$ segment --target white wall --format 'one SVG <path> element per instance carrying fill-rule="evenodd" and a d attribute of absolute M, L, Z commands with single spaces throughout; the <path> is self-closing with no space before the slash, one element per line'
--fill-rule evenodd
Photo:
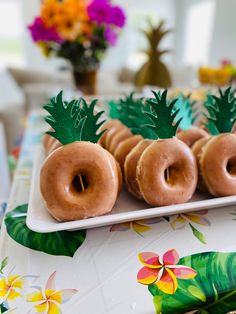
<path fill-rule="evenodd" d="M 213 32 L 212 43 L 210 51 L 210 63 L 214 66 L 218 66 L 220 61 L 224 58 L 231 59 L 236 64 L 236 0 L 216 0 L 216 7 L 215 20 Z"/>

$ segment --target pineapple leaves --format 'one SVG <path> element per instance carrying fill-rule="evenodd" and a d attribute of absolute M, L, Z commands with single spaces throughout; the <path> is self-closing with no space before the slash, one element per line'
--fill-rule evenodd
<path fill-rule="evenodd" d="M 231 132 L 233 126 L 236 120 L 236 99 L 233 92 L 232 93 L 231 86 L 224 91 L 221 89 L 219 89 L 219 97 L 212 95 L 208 95 L 206 102 L 205 101 L 204 106 L 208 113 L 206 116 L 208 120 L 206 126 L 211 134 L 214 135 L 227 132 Z"/>
<path fill-rule="evenodd" d="M 73 100 L 69 102 L 63 101 L 63 92 L 61 91 L 57 96 L 51 99 L 49 103 L 44 106 L 44 109 L 50 114 L 44 119 L 50 126 L 54 130 L 45 132 L 55 138 L 64 145 L 77 141 L 88 141 L 96 143 L 104 132 L 98 133 L 98 130 L 105 121 L 99 121 L 104 111 L 101 111 L 94 115 L 94 110 L 97 100 L 92 101 L 90 105 L 87 104 L 85 100 L 81 98 L 77 100 Z"/>
<path fill-rule="evenodd" d="M 175 137 L 177 129 L 183 118 L 176 119 L 177 116 L 181 109 L 176 109 L 174 108 L 177 101 L 176 99 L 168 103 L 167 98 L 167 89 L 161 95 L 153 91 L 155 98 L 149 99 L 147 102 L 150 106 L 152 110 L 146 113 L 151 120 L 153 125 L 148 126 L 151 130 L 155 132 L 157 139 L 165 139 Z"/>
<path fill-rule="evenodd" d="M 108 103 L 109 109 L 109 116 L 113 119 L 118 119 L 125 125 L 130 128 L 133 134 L 138 134 L 142 136 L 147 139 L 156 139 L 156 135 L 150 128 L 146 127 L 152 124 L 151 119 L 144 113 L 152 111 L 151 110 L 150 106 L 144 104 L 142 99 L 134 99 L 132 92 L 131 94 L 124 99 L 120 99 L 119 101 L 113 101 L 113 100 Z"/>

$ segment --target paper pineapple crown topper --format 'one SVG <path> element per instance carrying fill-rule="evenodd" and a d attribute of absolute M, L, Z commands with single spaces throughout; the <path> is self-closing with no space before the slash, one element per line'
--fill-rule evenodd
<path fill-rule="evenodd" d="M 147 102 L 151 108 L 151 112 L 146 112 L 146 115 L 148 115 L 152 121 L 152 125 L 148 125 L 148 127 L 155 132 L 157 139 L 166 139 L 174 137 L 176 133 L 178 127 L 181 122 L 182 118 L 176 119 L 177 116 L 181 109 L 174 109 L 177 99 L 173 100 L 170 102 L 167 101 L 167 89 L 163 93 L 159 93 L 153 92 L 155 98 L 148 99 Z"/>
<path fill-rule="evenodd" d="M 133 97 L 133 93 L 124 99 L 121 99 L 117 102 L 113 101 L 109 102 L 110 111 L 109 113 L 111 118 L 120 120 L 124 124 L 131 129 L 134 134 L 139 134 L 148 139 L 169 138 L 175 136 L 177 129 L 184 119 L 183 125 L 187 128 L 187 126 L 191 126 L 195 120 L 194 111 L 192 107 L 193 105 L 188 97 L 181 96 L 180 100 L 175 99 L 169 103 L 167 100 L 167 89 L 163 93 L 159 92 L 153 92 L 155 98 L 148 99 L 145 105 L 143 99 L 139 99 L 135 100 Z"/>
<path fill-rule="evenodd" d="M 51 99 L 49 103 L 44 106 L 44 108 L 49 114 L 45 119 L 48 124 L 52 127 L 53 131 L 45 132 L 55 138 L 64 145 L 77 141 L 89 141 L 93 143 L 96 143 L 105 131 L 98 133 L 98 129 L 103 125 L 104 121 L 99 122 L 100 117 L 103 115 L 104 111 L 100 111 L 96 114 L 94 114 L 94 108 L 96 104 L 97 100 L 93 100 L 89 106 L 83 98 L 77 100 L 73 100 L 69 102 L 63 101 L 63 92 L 61 91 L 57 96 Z"/>
<path fill-rule="evenodd" d="M 117 102 L 113 100 L 108 103 L 109 107 L 109 116 L 113 119 L 118 119 L 126 126 L 131 130 L 133 134 L 137 134 L 141 135 L 145 138 L 152 139 L 156 139 L 155 133 L 146 126 L 153 123 L 152 122 L 149 117 L 145 114 L 146 110 L 149 113 L 151 109 L 149 105 L 145 105 L 142 98 L 134 99 L 134 93 L 132 93 L 123 99 L 119 99 Z"/>
<path fill-rule="evenodd" d="M 214 135 L 227 132 L 231 132 L 231 131 L 236 120 L 236 99 L 234 95 L 234 91 L 230 87 L 225 90 L 219 89 L 219 97 L 209 94 L 207 95 L 207 99 L 204 104 L 205 109 L 207 110 L 207 114 L 203 113 L 203 115 L 208 119 L 205 125 L 210 133 Z"/>

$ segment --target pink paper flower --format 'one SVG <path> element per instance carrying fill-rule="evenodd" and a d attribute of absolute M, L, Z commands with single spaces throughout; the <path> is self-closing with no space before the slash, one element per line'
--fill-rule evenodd
<path fill-rule="evenodd" d="M 40 17 L 36 17 L 34 21 L 28 28 L 30 30 L 32 38 L 34 42 L 42 42 L 40 41 L 47 42 L 52 42 L 61 43 L 64 41 L 63 40 L 57 32 L 55 28 L 54 27 L 48 28 L 46 28 L 41 18 Z"/>
<path fill-rule="evenodd" d="M 197 273 L 194 269 L 183 265 L 176 265 L 179 261 L 179 256 L 176 250 L 174 249 L 167 251 L 162 257 L 156 254 L 151 252 L 145 252 L 139 254 L 139 258 L 144 267 L 138 272 L 137 277 L 138 282 L 145 285 L 155 284 L 162 292 L 169 294 L 174 294 L 178 286 L 177 278 L 186 280 L 191 279 L 195 277 Z"/>

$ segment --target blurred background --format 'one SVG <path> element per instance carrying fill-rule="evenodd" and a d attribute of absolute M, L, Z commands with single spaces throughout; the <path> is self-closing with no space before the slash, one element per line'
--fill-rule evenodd
<path fill-rule="evenodd" d="M 146 19 L 149 18 L 155 23 L 165 19 L 166 26 L 173 31 L 162 40 L 161 47 L 170 49 L 170 53 L 163 57 L 168 66 L 176 85 L 179 79 L 179 85 L 194 83 L 189 81 L 189 77 L 183 83 L 184 74 L 189 74 L 193 81 L 195 70 L 200 66 L 218 66 L 222 59 L 227 59 L 235 61 L 235 50 L 236 46 L 235 35 L 236 19 L 235 21 L 236 1 L 232 0 L 151 0 L 142 1 L 132 0 L 119 0 L 115 2 L 123 7 L 127 16 L 127 23 L 124 31 L 121 35 L 117 45 L 109 49 L 101 65 L 101 70 L 119 73 L 121 69 L 125 68 L 131 71 L 136 71 L 145 60 L 145 55 L 141 51 L 147 47 L 147 42 L 140 30 L 146 27 Z M 0 0 L 0 67 L 25 67 L 37 70 L 46 71 L 58 70 L 63 65 L 63 61 L 52 58 L 46 59 L 32 41 L 26 26 L 30 24 L 39 11 L 40 0 Z M 178 77 L 179 71 L 183 71 L 182 76 Z"/>
<path fill-rule="evenodd" d="M 197 90 L 198 98 L 204 97 L 200 89 L 231 84 L 235 82 L 236 42 L 235 37 L 236 21 L 235 17 L 236 7 L 236 0 L 115 0 L 110 3 L 122 8 L 126 16 L 126 23 L 119 32 L 119 37 L 116 45 L 107 46 L 97 71 L 96 89 L 88 90 L 98 97 L 118 97 L 135 90 L 144 95 L 148 94 L 152 87 L 161 88 L 170 87 L 174 93 L 178 90 Z M 40 108 L 45 101 L 62 89 L 69 95 L 76 93 L 81 96 L 84 89 L 76 88 L 71 66 L 65 59 L 53 56 L 46 57 L 33 40 L 28 28 L 39 14 L 43 1 L 37 0 L 0 0 L 0 159 L 1 165 L 8 163 L 13 170 L 19 154 L 22 135 L 25 127 L 25 118 L 31 110 Z M 6 177 L 5 182 L 9 181 L 6 175 L 6 167 L 2 166 L 1 175 Z M 153 48 L 149 45 L 151 41 L 154 40 Z M 6 194 L 8 184 L 2 193 Z M 149 66 L 148 71 L 144 64 Z"/>

